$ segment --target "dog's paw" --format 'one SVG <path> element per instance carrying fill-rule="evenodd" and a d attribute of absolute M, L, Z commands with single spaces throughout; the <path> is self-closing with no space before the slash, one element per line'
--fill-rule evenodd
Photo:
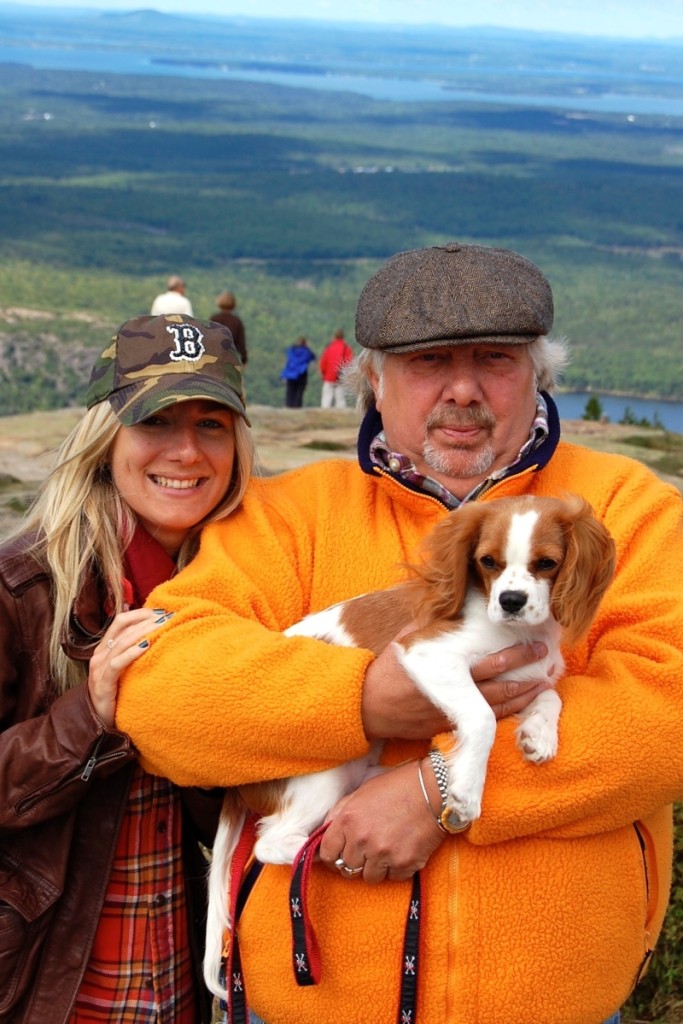
<path fill-rule="evenodd" d="M 558 747 L 558 741 L 557 730 L 551 726 L 541 714 L 533 714 L 518 726 L 516 734 L 517 744 L 526 760 L 536 764 L 541 764 L 555 757 Z"/>
<path fill-rule="evenodd" d="M 456 826 L 469 824 L 479 818 L 481 814 L 481 799 L 471 793 L 465 793 L 460 789 L 458 790 L 449 790 L 448 797 L 446 803 L 448 817 L 452 825 Z"/>
<path fill-rule="evenodd" d="M 254 847 L 254 853 L 256 858 L 263 863 L 284 865 L 293 863 L 299 851 L 309 837 L 305 835 L 291 834 L 286 836 L 280 835 L 277 839 L 268 837 L 262 837 L 257 840 Z"/>

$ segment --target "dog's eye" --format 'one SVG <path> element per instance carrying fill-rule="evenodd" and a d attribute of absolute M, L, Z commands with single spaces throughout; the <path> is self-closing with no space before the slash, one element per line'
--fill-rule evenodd
<path fill-rule="evenodd" d="M 557 567 L 557 561 L 549 557 L 545 557 L 538 560 L 536 564 L 536 569 L 540 571 L 551 571 Z"/>
<path fill-rule="evenodd" d="M 492 556 L 488 555 L 484 555 L 479 559 L 480 563 L 484 568 L 489 569 L 496 569 L 496 561 Z"/>

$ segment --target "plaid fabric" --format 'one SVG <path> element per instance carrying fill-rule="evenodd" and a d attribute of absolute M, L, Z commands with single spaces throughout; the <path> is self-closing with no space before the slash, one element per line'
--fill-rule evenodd
<path fill-rule="evenodd" d="M 136 766 L 126 812 L 120 832 L 112 870 L 91 954 L 71 1019 L 71 1024 L 196 1024 L 198 1016 L 195 1004 L 181 853 L 181 810 L 176 792 L 167 780 L 148 775 Z"/>
<path fill-rule="evenodd" d="M 548 435 L 548 416 L 547 405 L 542 395 L 537 392 L 537 408 L 528 439 L 522 447 L 516 459 L 508 466 L 494 471 L 487 480 L 479 484 L 462 500 L 457 498 L 441 484 L 432 478 L 419 473 L 414 464 L 407 456 L 389 450 L 383 430 L 374 438 L 370 446 L 370 458 L 373 463 L 414 485 L 426 493 L 438 498 L 448 509 L 458 508 L 462 503 L 473 500 L 490 487 L 492 483 L 502 478 L 529 453 L 541 444 Z"/>

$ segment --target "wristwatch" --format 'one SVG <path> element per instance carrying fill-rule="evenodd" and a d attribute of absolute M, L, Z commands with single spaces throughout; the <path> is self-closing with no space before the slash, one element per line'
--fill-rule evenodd
<path fill-rule="evenodd" d="M 448 791 L 447 787 L 448 771 L 443 755 L 437 748 L 431 748 L 429 755 L 442 802 L 439 810 L 436 814 L 437 825 L 445 832 L 449 834 L 457 834 L 466 831 L 471 826 L 471 821 L 460 819 L 454 811 L 447 806 Z"/>

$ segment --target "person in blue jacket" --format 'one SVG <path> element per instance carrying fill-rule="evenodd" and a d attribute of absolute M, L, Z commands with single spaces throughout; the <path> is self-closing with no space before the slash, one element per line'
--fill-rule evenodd
<path fill-rule="evenodd" d="M 316 356 L 310 348 L 305 337 L 301 336 L 287 349 L 285 365 L 280 375 L 286 382 L 285 407 L 290 408 L 302 408 L 303 398 L 308 380 L 308 369 L 309 363 L 315 360 Z"/>

